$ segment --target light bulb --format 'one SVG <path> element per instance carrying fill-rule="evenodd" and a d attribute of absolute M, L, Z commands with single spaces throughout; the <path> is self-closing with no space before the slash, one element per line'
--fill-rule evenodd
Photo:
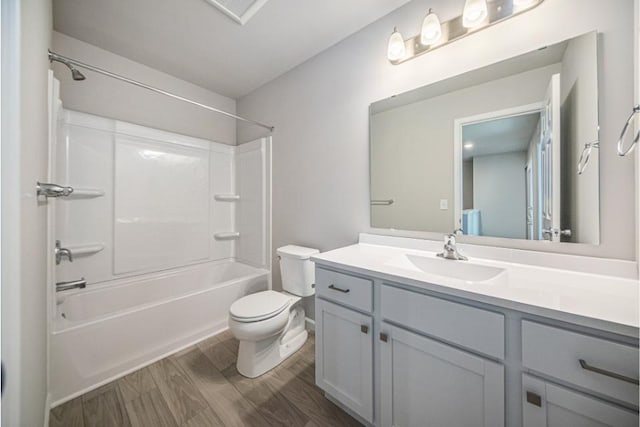
<path fill-rule="evenodd" d="M 438 16 L 429 9 L 429 12 L 423 21 L 421 33 L 421 43 L 424 45 L 430 45 L 434 44 L 438 42 L 442 36 L 441 24 Z"/>
<path fill-rule="evenodd" d="M 405 54 L 405 44 L 402 35 L 398 32 L 397 28 L 395 28 L 389 39 L 388 44 L 388 59 L 393 62 L 401 59 Z"/>
<path fill-rule="evenodd" d="M 513 5 L 519 8 L 525 8 L 529 7 L 538 2 L 538 0 L 513 0 Z"/>
<path fill-rule="evenodd" d="M 463 26 L 466 28 L 473 28 L 478 26 L 484 21 L 488 14 L 488 10 L 486 0 L 466 0 L 463 12 Z"/>

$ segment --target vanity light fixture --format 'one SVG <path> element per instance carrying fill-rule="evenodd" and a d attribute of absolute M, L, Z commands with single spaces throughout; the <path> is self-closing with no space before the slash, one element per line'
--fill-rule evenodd
<path fill-rule="evenodd" d="M 467 149 L 472 149 L 474 146 L 475 145 L 471 142 L 467 142 L 464 144 L 464 148 Z"/>
<path fill-rule="evenodd" d="M 478 27 L 483 24 L 488 15 L 488 11 L 487 4 L 486 0 L 466 0 L 465 5 L 463 11 L 463 26 L 466 28 L 474 28 Z"/>
<path fill-rule="evenodd" d="M 513 4 L 515 8 L 516 7 L 524 8 L 532 6 L 538 2 L 535 0 L 513 0 Z"/>
<path fill-rule="evenodd" d="M 442 30 L 441 23 L 438 16 L 430 9 L 423 21 L 421 33 L 421 43 L 424 45 L 432 45 L 436 43 L 441 39 L 442 35 Z"/>
<path fill-rule="evenodd" d="M 465 0 L 462 14 L 445 22 L 441 22 L 438 16 L 430 9 L 423 21 L 420 34 L 406 40 L 403 39 L 401 34 L 396 27 L 388 40 L 387 57 L 392 64 L 397 65 L 430 51 L 441 47 L 475 33 L 481 30 L 510 18 L 529 11 L 541 4 L 545 0 Z"/>
<path fill-rule="evenodd" d="M 401 60 L 404 56 L 406 52 L 404 40 L 402 36 L 395 27 L 393 32 L 389 38 L 387 56 L 390 61 L 397 61 Z"/>

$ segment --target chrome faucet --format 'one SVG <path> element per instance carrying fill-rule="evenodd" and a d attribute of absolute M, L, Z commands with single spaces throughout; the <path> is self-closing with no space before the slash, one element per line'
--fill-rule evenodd
<path fill-rule="evenodd" d="M 56 283 L 56 292 L 64 291 L 74 289 L 84 289 L 86 286 L 86 281 L 84 277 L 79 280 L 60 282 Z"/>
<path fill-rule="evenodd" d="M 461 232 L 461 229 L 456 229 L 453 233 L 445 235 L 444 240 L 444 249 L 442 253 L 438 253 L 437 256 L 445 259 L 452 260 L 457 260 L 464 261 L 468 260 L 468 258 L 460 254 L 457 249 L 456 244 L 456 233 Z"/>
<path fill-rule="evenodd" d="M 59 265 L 61 262 L 63 257 L 68 257 L 66 258 L 70 261 L 68 262 L 73 262 L 73 257 L 72 253 L 69 249 L 61 247 L 61 243 L 60 240 L 56 240 L 55 245 L 55 257 L 56 265 Z"/>

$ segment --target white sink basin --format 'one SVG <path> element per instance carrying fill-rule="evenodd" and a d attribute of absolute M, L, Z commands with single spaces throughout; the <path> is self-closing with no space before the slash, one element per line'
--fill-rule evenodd
<path fill-rule="evenodd" d="M 468 261 L 448 260 L 436 257 L 427 257 L 411 255 L 406 256 L 412 264 L 426 273 L 448 278 L 463 280 L 467 282 L 485 282 L 495 278 L 506 272 L 506 270 L 502 268 L 481 265 L 472 263 Z"/>

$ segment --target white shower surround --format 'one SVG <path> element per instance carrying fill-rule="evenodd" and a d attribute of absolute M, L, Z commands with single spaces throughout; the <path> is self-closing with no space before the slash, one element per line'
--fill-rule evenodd
<path fill-rule="evenodd" d="M 51 176 L 58 183 L 88 190 L 94 195 L 51 200 L 52 239 L 58 239 L 67 247 L 97 249 L 77 256 L 72 263 L 64 262 L 55 268 L 55 282 L 85 278 L 89 284 L 86 289 L 57 294 L 50 306 L 51 332 L 50 344 L 51 400 L 55 406 L 227 328 L 228 309 L 235 300 L 247 294 L 267 289 L 271 287 L 270 236 L 270 138 L 264 138 L 239 146 L 230 146 L 68 110 L 61 110 L 56 138 L 51 145 L 55 156 Z M 219 238 L 225 234 L 238 233 L 238 238 Z"/>

